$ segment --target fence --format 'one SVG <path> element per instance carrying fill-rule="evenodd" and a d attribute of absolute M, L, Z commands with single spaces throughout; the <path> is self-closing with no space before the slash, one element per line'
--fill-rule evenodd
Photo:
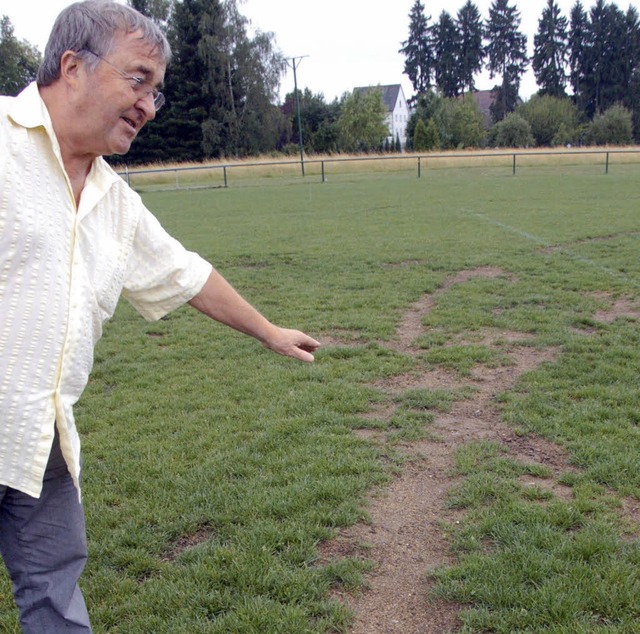
<path fill-rule="evenodd" d="M 217 187 L 229 188 L 229 175 L 231 171 L 252 168 L 268 169 L 280 166 L 293 167 L 300 167 L 302 178 L 309 178 L 305 166 L 319 166 L 318 174 L 322 183 L 327 181 L 328 166 L 334 164 L 373 162 L 400 161 L 413 166 L 419 179 L 425 170 L 425 163 L 437 162 L 441 160 L 455 160 L 474 161 L 482 159 L 507 159 L 513 176 L 517 175 L 519 165 L 518 160 L 524 157 L 591 157 L 595 156 L 602 157 L 601 163 L 605 174 L 609 173 L 612 156 L 634 154 L 640 156 L 640 147 L 628 149 L 603 150 L 523 151 L 499 152 L 457 153 L 402 155 L 385 156 L 385 155 L 307 159 L 292 161 L 248 162 L 194 166 L 182 166 L 147 169 L 131 170 L 126 167 L 117 173 L 132 185 L 131 178 L 139 175 L 172 174 L 173 189 L 191 189 L 195 186 L 181 184 L 181 175 L 209 171 L 221 172 Z M 211 187 L 211 185 L 199 185 L 198 188 Z"/>

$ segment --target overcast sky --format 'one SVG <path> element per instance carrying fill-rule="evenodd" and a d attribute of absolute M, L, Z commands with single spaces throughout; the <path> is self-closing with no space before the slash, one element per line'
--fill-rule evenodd
<path fill-rule="evenodd" d="M 251 20 L 252 28 L 275 33 L 276 46 L 288 57 L 308 56 L 299 61 L 297 75 L 299 89 L 308 88 L 314 93 L 322 93 L 328 102 L 357 86 L 401 83 L 407 98 L 414 92 L 409 81 L 403 73 L 404 58 L 398 51 L 409 32 L 409 12 L 415 0 L 395 0 L 391 2 L 378 2 L 374 0 L 325 0 L 321 2 L 305 0 L 239 0 L 242 13 Z M 26 39 L 43 51 L 52 23 L 61 9 L 71 4 L 71 0 L 0 0 L 0 14 L 9 16 L 19 39 Z M 529 55 L 533 49 L 533 37 L 547 0 L 513 0 L 522 16 L 521 31 L 527 35 Z M 454 17 L 467 0 L 422 0 L 426 13 L 434 22 L 445 9 Z M 526 99 L 537 89 L 530 69 L 522 80 L 521 96 Z M 290 70 L 282 79 L 281 97 L 293 90 L 293 75 Z M 478 89 L 489 89 L 497 82 L 484 73 L 476 81 Z M 483 19 L 487 18 L 491 0 L 475 0 Z M 557 0 L 562 12 L 567 18 L 576 0 Z M 640 0 L 614 2 L 625 12 L 630 5 L 640 8 Z M 588 11 L 596 0 L 582 0 L 583 5 Z"/>

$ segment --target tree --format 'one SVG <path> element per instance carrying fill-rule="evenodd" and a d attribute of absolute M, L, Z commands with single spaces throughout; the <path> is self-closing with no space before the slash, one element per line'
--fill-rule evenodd
<path fill-rule="evenodd" d="M 382 98 L 382 91 L 377 88 L 357 89 L 344 100 L 338 122 L 338 127 L 340 135 L 340 145 L 345 151 L 354 152 L 363 152 L 378 151 L 382 148 L 384 140 L 389 134 L 386 118 L 387 111 Z"/>
<path fill-rule="evenodd" d="M 435 62 L 430 29 L 428 23 L 431 18 L 424 15 L 424 7 L 419 0 L 415 0 L 409 15 L 410 22 L 408 39 L 402 43 L 402 48 L 398 51 L 405 56 L 404 72 L 409 78 L 416 93 L 420 94 L 429 90 L 432 84 Z"/>
<path fill-rule="evenodd" d="M 618 10 L 614 7 L 607 6 L 604 0 L 597 0 L 589 14 L 589 24 L 586 54 L 586 76 L 582 88 L 583 94 L 582 96 L 586 114 L 590 118 L 603 112 L 607 105 L 607 94 L 609 85 L 617 78 L 611 76 L 616 72 L 611 64 L 611 56 L 616 54 L 620 46 L 619 36 L 615 32 L 615 15 L 612 9 Z"/>
<path fill-rule="evenodd" d="M 494 112 L 501 118 L 507 113 L 512 111 L 516 108 L 521 76 L 526 69 L 528 60 L 526 52 L 527 37 L 519 31 L 521 17 L 516 7 L 508 5 L 508 0 L 494 0 L 490 8 L 488 20 L 486 24 L 485 37 L 488 41 L 486 48 L 487 60 L 487 68 L 492 78 L 500 74 L 502 78 L 501 89 L 498 96 L 500 102 Z"/>
<path fill-rule="evenodd" d="M 627 73 L 629 77 L 629 87 L 628 92 L 623 102 L 626 107 L 632 110 L 633 116 L 634 139 L 640 140 L 640 20 L 637 9 L 629 7 L 626 18 L 628 33 L 628 68 Z"/>
<path fill-rule="evenodd" d="M 519 107 L 516 112 L 529 122 L 534 139 L 537 146 L 551 146 L 564 145 L 575 142 L 579 135 L 579 113 L 576 107 L 568 97 L 561 98 L 548 95 L 534 95 L 530 100 Z"/>
<path fill-rule="evenodd" d="M 492 90 L 492 94 L 493 100 L 489 107 L 490 114 L 493 122 L 498 122 L 505 118 L 519 103 L 518 87 L 510 82 L 504 82 L 499 85 L 495 85 Z"/>
<path fill-rule="evenodd" d="M 252 40 L 247 34 L 248 20 L 240 14 L 236 0 L 226 0 L 222 5 L 222 24 L 216 11 L 205 13 L 205 19 L 201 22 L 202 33 L 198 48 L 199 55 L 205 60 L 206 72 L 204 86 L 210 105 L 208 116 L 203 123 L 203 148 L 207 156 L 219 156 L 257 154 L 274 148 L 278 137 L 282 114 L 273 104 L 277 99 L 280 76 L 284 66 L 283 57 L 273 46 L 273 34 L 258 32 Z"/>
<path fill-rule="evenodd" d="M 608 18 L 604 0 L 597 0 L 590 12 L 589 64 L 590 71 L 586 87 L 588 91 L 587 96 L 588 111 L 589 117 L 602 112 L 602 103 L 603 85 L 606 80 L 605 74 L 607 47 L 610 43 L 607 42 Z"/>
<path fill-rule="evenodd" d="M 157 161 L 200 161 L 208 157 L 253 154 L 274 149 L 286 129 L 286 119 L 275 104 L 280 77 L 283 67 L 282 57 L 273 44 L 273 34 L 259 32 L 251 39 L 247 34 L 247 20 L 240 14 L 235 0 L 179 0 L 174 3 L 167 27 L 167 34 L 173 50 L 173 58 L 167 73 L 166 84 L 167 106 L 155 121 L 146 126 L 127 158 L 128 162 Z M 160 0 L 147 0 L 156 5 Z"/>
<path fill-rule="evenodd" d="M 586 108 L 584 93 L 589 71 L 588 49 L 589 23 L 587 14 L 579 0 L 577 0 L 571 11 L 570 18 L 570 27 L 568 41 L 569 65 L 570 70 L 569 77 L 570 84 L 574 94 L 574 100 L 580 111 L 585 112 Z"/>
<path fill-rule="evenodd" d="M 459 55 L 460 49 L 459 34 L 454 21 L 448 12 L 442 11 L 437 24 L 433 27 L 432 32 L 436 61 L 434 66 L 435 72 L 435 83 L 444 96 L 448 97 L 457 96 L 462 88 L 462 82 L 460 76 L 460 70 Z"/>
<path fill-rule="evenodd" d="M 153 19 L 156 23 L 164 25 L 168 20 L 171 9 L 171 0 L 128 0 L 129 5 L 144 15 Z"/>
<path fill-rule="evenodd" d="M 218 12 L 222 29 L 222 8 L 218 0 L 182 0 L 174 4 L 167 29 L 167 34 L 173 53 L 171 63 L 167 69 L 163 91 L 167 98 L 167 104 L 154 120 L 144 127 L 126 157 L 127 164 L 134 164 L 167 161 L 177 162 L 200 161 L 205 157 L 202 144 L 202 126 L 208 114 L 208 101 L 205 96 L 203 80 L 206 74 L 206 64 L 197 51 L 201 36 L 201 24 L 207 10 Z"/>
<path fill-rule="evenodd" d="M 619 105 L 614 105 L 602 114 L 595 117 L 588 128 L 585 141 L 591 145 L 628 145 L 632 143 L 633 135 L 632 113 L 627 109 Z"/>
<path fill-rule="evenodd" d="M 565 96 L 566 74 L 566 66 L 568 51 L 567 18 L 561 15 L 560 10 L 555 0 L 549 0 L 538 23 L 538 31 L 534 37 L 534 53 L 532 61 L 532 67 L 538 84 L 541 88 L 540 93 L 557 97 Z"/>
<path fill-rule="evenodd" d="M 418 97 L 415 110 L 410 119 L 407 128 L 407 137 L 411 143 L 415 143 L 418 127 L 421 121 L 428 130 L 434 125 L 438 141 L 437 147 L 445 149 L 476 147 L 484 146 L 485 136 L 484 117 L 473 94 L 468 94 L 463 97 L 456 97 L 446 98 L 432 91 Z"/>
<path fill-rule="evenodd" d="M 338 119 L 340 107 L 337 99 L 327 105 L 322 93 L 314 94 L 306 87 L 301 93 L 299 98 L 301 111 L 300 118 L 304 148 L 307 153 L 328 153 L 338 151 L 338 132 L 336 123 Z M 294 92 L 286 94 L 282 110 L 289 123 L 288 128 L 290 132 L 287 138 L 282 140 L 282 146 L 294 143 L 299 146 L 297 112 Z"/>
<path fill-rule="evenodd" d="M 413 147 L 415 151 L 419 152 L 435 150 L 440 148 L 440 141 L 436 124 L 433 119 L 429 119 L 428 123 L 426 123 L 420 118 L 416 126 L 413 138 Z"/>
<path fill-rule="evenodd" d="M 472 1 L 468 0 L 464 6 L 458 12 L 456 22 L 459 41 L 459 79 L 463 92 L 466 88 L 471 93 L 475 87 L 474 75 L 481 71 L 484 58 L 482 43 L 483 39 L 483 29 L 481 16 L 478 8 Z"/>
<path fill-rule="evenodd" d="M 440 113 L 443 107 L 444 98 L 432 90 L 430 90 L 425 93 L 418 95 L 416 101 L 415 107 L 407 125 L 406 132 L 409 145 L 413 143 L 417 126 L 420 120 L 427 124 L 430 119 L 440 119 Z"/>
<path fill-rule="evenodd" d="M 496 147 L 517 148 L 526 148 L 534 145 L 534 140 L 529 122 L 515 112 L 509 114 L 501 121 L 494 126 L 491 131 L 491 144 Z"/>
<path fill-rule="evenodd" d="M 25 40 L 19 41 L 14 34 L 14 29 L 8 16 L 4 15 L 0 20 L 0 94 L 14 96 L 35 79 L 41 59 L 41 55 L 37 48 Z"/>
<path fill-rule="evenodd" d="M 484 143 L 486 134 L 484 126 L 484 117 L 475 98 L 472 94 L 468 93 L 462 98 L 454 98 L 447 100 L 451 113 L 450 119 L 451 137 L 451 147 L 460 149 L 467 148 L 476 148 L 481 147 Z"/>

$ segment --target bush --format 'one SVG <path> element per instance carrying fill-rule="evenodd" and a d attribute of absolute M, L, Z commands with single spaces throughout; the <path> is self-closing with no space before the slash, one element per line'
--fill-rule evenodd
<path fill-rule="evenodd" d="M 484 117 L 476 101 L 472 95 L 467 95 L 463 98 L 448 98 L 442 97 L 431 91 L 419 97 L 415 112 L 412 116 L 407 127 L 407 136 L 416 151 L 428 149 L 457 149 L 471 147 L 482 147 L 485 143 L 485 134 Z M 415 141 L 420 120 L 429 131 L 429 140 L 426 147 L 419 147 L 415 145 Z"/>
<path fill-rule="evenodd" d="M 560 98 L 547 95 L 534 95 L 530 100 L 519 107 L 516 112 L 530 123 L 536 146 L 563 146 L 577 141 L 579 134 L 579 114 L 576 107 L 569 98 Z"/>
<path fill-rule="evenodd" d="M 467 94 L 461 99 L 454 99 L 450 100 L 451 115 L 450 119 L 451 137 L 451 143 L 452 147 L 460 149 L 467 148 L 474 148 L 483 147 L 486 135 L 484 123 L 484 117 L 475 99 L 472 94 Z"/>
<path fill-rule="evenodd" d="M 596 116 L 587 129 L 585 140 L 588 145 L 628 145 L 633 143 L 633 131 L 632 112 L 620 105 L 614 105 L 602 114 Z"/>
<path fill-rule="evenodd" d="M 426 125 L 422 119 L 417 122 L 413 139 L 413 146 L 416 151 L 427 151 L 441 148 L 440 147 L 440 140 L 436 124 L 431 117 Z"/>
<path fill-rule="evenodd" d="M 530 123 L 517 113 L 510 113 L 506 118 L 494 125 L 490 132 L 490 144 L 495 147 L 524 148 L 533 146 L 535 142 L 532 132 Z"/>

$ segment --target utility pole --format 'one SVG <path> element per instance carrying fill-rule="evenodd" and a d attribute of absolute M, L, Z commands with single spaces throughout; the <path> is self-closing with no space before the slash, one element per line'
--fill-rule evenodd
<path fill-rule="evenodd" d="M 299 139 L 300 157 L 302 177 L 305 176 L 303 143 L 301 121 L 300 106 L 299 93 L 297 85 L 297 68 L 300 64 L 302 59 L 309 56 L 304 54 L 303 56 L 288 58 L 284 61 L 292 68 L 294 76 L 294 89 L 296 102 L 297 118 Z"/>

